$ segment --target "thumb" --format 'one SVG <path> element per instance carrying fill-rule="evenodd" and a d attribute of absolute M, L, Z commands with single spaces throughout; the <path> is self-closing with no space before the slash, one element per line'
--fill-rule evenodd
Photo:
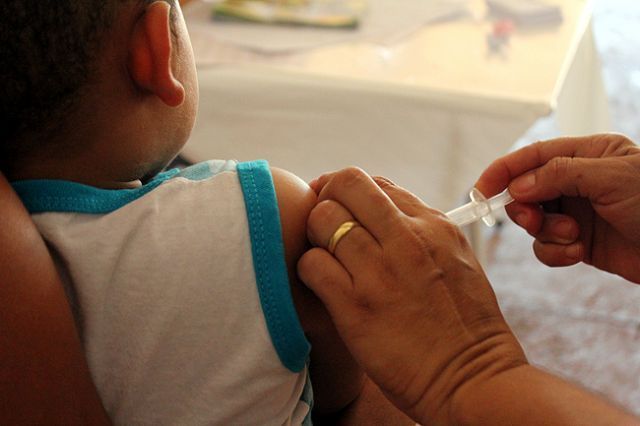
<path fill-rule="evenodd" d="M 520 203 L 532 203 L 556 199 L 562 196 L 587 198 L 594 202 L 602 194 L 608 192 L 610 188 L 615 188 L 617 182 L 609 182 L 605 175 L 609 174 L 609 170 L 604 163 L 603 159 L 599 159 L 575 157 L 555 157 L 543 165 L 514 179 L 509 186 L 509 192 Z"/>

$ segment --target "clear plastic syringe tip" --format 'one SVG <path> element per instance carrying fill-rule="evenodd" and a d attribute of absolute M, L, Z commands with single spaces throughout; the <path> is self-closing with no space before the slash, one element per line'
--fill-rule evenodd
<path fill-rule="evenodd" d="M 486 198 L 477 188 L 473 188 L 470 192 L 469 196 L 471 200 L 470 202 L 446 213 L 450 220 L 459 226 L 463 226 L 476 221 L 482 219 L 487 226 L 493 226 L 496 222 L 493 212 L 509 204 L 513 199 L 507 190 L 489 199 Z"/>

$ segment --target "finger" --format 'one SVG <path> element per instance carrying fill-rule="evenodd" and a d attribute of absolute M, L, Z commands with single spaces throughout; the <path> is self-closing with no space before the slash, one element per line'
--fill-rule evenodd
<path fill-rule="evenodd" d="M 317 177 L 317 178 L 312 179 L 308 184 L 311 189 L 317 194 L 319 193 L 321 189 L 321 185 L 320 181 L 321 177 Z"/>
<path fill-rule="evenodd" d="M 539 142 L 525 147 L 496 160 L 484 171 L 475 186 L 487 197 L 493 196 L 506 188 L 512 180 L 521 175 L 545 164 L 555 157 L 572 157 L 599 158 L 605 155 L 622 155 L 627 152 L 629 146 L 633 146 L 633 142 L 621 135 L 609 134 L 602 134 L 584 137 L 570 137 L 560 138 L 544 142 Z"/>
<path fill-rule="evenodd" d="M 533 235 L 537 240 L 543 243 L 551 243 L 564 245 L 568 245 L 576 242 L 579 236 L 579 226 L 575 219 L 569 216 L 560 214 L 545 214 L 541 231 Z"/>
<path fill-rule="evenodd" d="M 569 244 L 575 242 L 580 235 L 580 228 L 578 222 L 571 216 L 562 214 L 546 213 L 537 205 L 514 203 L 506 208 L 508 216 L 517 224 L 526 230 L 528 234 L 541 241 L 546 243 Z"/>
<path fill-rule="evenodd" d="M 362 226 L 364 226 L 377 241 L 382 241 L 397 235 L 396 228 L 403 214 L 388 196 L 373 180 L 370 176 L 360 169 L 352 167 L 340 171 L 333 174 L 323 187 L 318 197 L 318 202 L 330 199 L 337 201 L 349 211 Z"/>
<path fill-rule="evenodd" d="M 539 202 L 553 200 L 562 196 L 587 198 L 596 201 L 603 193 L 610 192 L 611 186 L 610 180 L 606 177 L 610 172 L 611 168 L 601 160 L 573 157 L 555 157 L 542 166 L 515 179 L 509 186 L 509 190 L 513 197 L 522 202 Z"/>
<path fill-rule="evenodd" d="M 533 250 L 536 256 L 542 263 L 552 267 L 570 266 L 582 261 L 584 257 L 584 248 L 581 242 L 577 242 L 568 245 L 549 243 L 544 243 L 535 239 L 533 246 Z"/>
<path fill-rule="evenodd" d="M 514 222 L 527 231 L 531 235 L 536 235 L 542 228 L 544 217 L 541 207 L 537 204 L 526 204 L 517 202 L 513 202 L 505 208 L 508 215 Z"/>
<path fill-rule="evenodd" d="M 376 184 L 382 189 L 398 208 L 405 214 L 412 217 L 419 216 L 427 210 L 433 212 L 437 211 L 430 208 L 418 197 L 409 191 L 397 185 L 386 177 L 378 176 L 374 176 L 373 179 Z"/>
<path fill-rule="evenodd" d="M 339 171 L 328 172 L 323 174 L 309 182 L 309 185 L 318 195 L 324 187 Z"/>
<path fill-rule="evenodd" d="M 357 273 L 366 276 L 370 270 L 365 267 L 380 255 L 380 247 L 378 243 L 363 226 L 357 226 L 349 231 L 338 241 L 333 254 L 351 274 Z M 316 205 L 312 210 L 307 223 L 307 232 L 310 242 L 318 247 L 328 249 L 329 242 L 336 231 L 343 223 L 355 220 L 351 213 L 337 202 L 332 200 L 325 200 Z"/>
<path fill-rule="evenodd" d="M 349 308 L 350 296 L 353 285 L 352 278 L 340 262 L 325 250 L 318 248 L 313 248 L 305 253 L 298 262 L 297 267 L 298 276 L 304 284 L 314 292 L 327 307 L 333 317 L 333 312 L 339 312 Z"/>

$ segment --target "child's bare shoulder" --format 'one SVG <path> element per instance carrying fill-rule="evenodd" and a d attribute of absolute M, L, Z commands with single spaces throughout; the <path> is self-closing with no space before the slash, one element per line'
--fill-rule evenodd
<path fill-rule="evenodd" d="M 306 224 L 309 213 L 316 204 L 316 194 L 306 183 L 292 173 L 276 168 L 271 169 L 279 207 L 285 252 L 293 299 L 304 331 L 312 346 L 311 357 L 311 377 L 314 388 L 315 410 L 320 413 L 328 413 L 335 412 L 345 407 L 359 395 L 363 381 L 363 374 L 342 343 L 326 309 L 310 290 L 299 281 L 296 271 L 297 261 L 309 246 L 306 234 Z"/>

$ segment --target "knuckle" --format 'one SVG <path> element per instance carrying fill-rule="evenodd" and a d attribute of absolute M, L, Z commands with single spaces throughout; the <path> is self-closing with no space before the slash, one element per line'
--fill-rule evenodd
<path fill-rule="evenodd" d="M 609 157 L 630 155 L 638 152 L 638 147 L 630 138 L 623 134 L 612 132 L 610 133 L 604 133 L 595 135 L 589 138 L 589 152 L 591 152 L 593 157 Z"/>
<path fill-rule="evenodd" d="M 635 144 L 630 138 L 623 134 L 619 133 L 606 133 L 598 135 L 593 139 L 593 143 L 597 145 L 607 154 L 613 153 L 617 153 L 630 147 L 635 147 Z"/>
<path fill-rule="evenodd" d="M 348 187 L 351 186 L 356 186 L 369 178 L 367 173 L 359 167 L 351 166 L 342 170 L 337 176 L 337 184 Z"/>
<path fill-rule="evenodd" d="M 550 171 L 550 176 L 547 177 L 556 178 L 565 176 L 570 169 L 571 165 L 572 158 L 568 157 L 555 157 L 548 162 L 548 167 L 540 169 L 541 171 L 546 169 Z"/>
<path fill-rule="evenodd" d="M 544 185 L 553 185 L 558 182 L 565 182 L 566 186 L 565 191 L 565 195 L 578 196 L 586 196 L 580 192 L 583 188 L 583 182 L 585 178 L 585 173 L 588 172 L 588 167 L 585 168 L 584 159 L 575 157 L 555 157 L 548 162 L 545 166 L 536 170 L 536 181 Z"/>
<path fill-rule="evenodd" d="M 391 187 L 395 187 L 396 185 L 394 182 L 387 178 L 383 176 L 373 176 L 372 178 L 377 185 L 382 188 Z"/>
<path fill-rule="evenodd" d="M 590 144 L 591 148 L 599 148 L 603 150 L 605 149 L 613 143 L 618 140 L 620 135 L 613 133 L 601 133 L 595 135 L 587 140 Z"/>
<path fill-rule="evenodd" d="M 614 134 L 612 135 L 614 139 L 616 144 L 621 147 L 635 147 L 636 145 L 630 138 L 623 134 Z"/>
<path fill-rule="evenodd" d="M 311 211 L 307 220 L 307 233 L 311 240 L 317 242 L 322 234 L 323 227 L 332 222 L 332 218 L 337 217 L 340 207 L 339 203 L 333 200 L 324 200 L 317 204 Z"/>
<path fill-rule="evenodd" d="M 324 223 L 338 212 L 340 207 L 339 203 L 333 200 L 323 200 L 314 207 L 310 213 L 309 218 L 309 224 L 320 224 Z"/>

